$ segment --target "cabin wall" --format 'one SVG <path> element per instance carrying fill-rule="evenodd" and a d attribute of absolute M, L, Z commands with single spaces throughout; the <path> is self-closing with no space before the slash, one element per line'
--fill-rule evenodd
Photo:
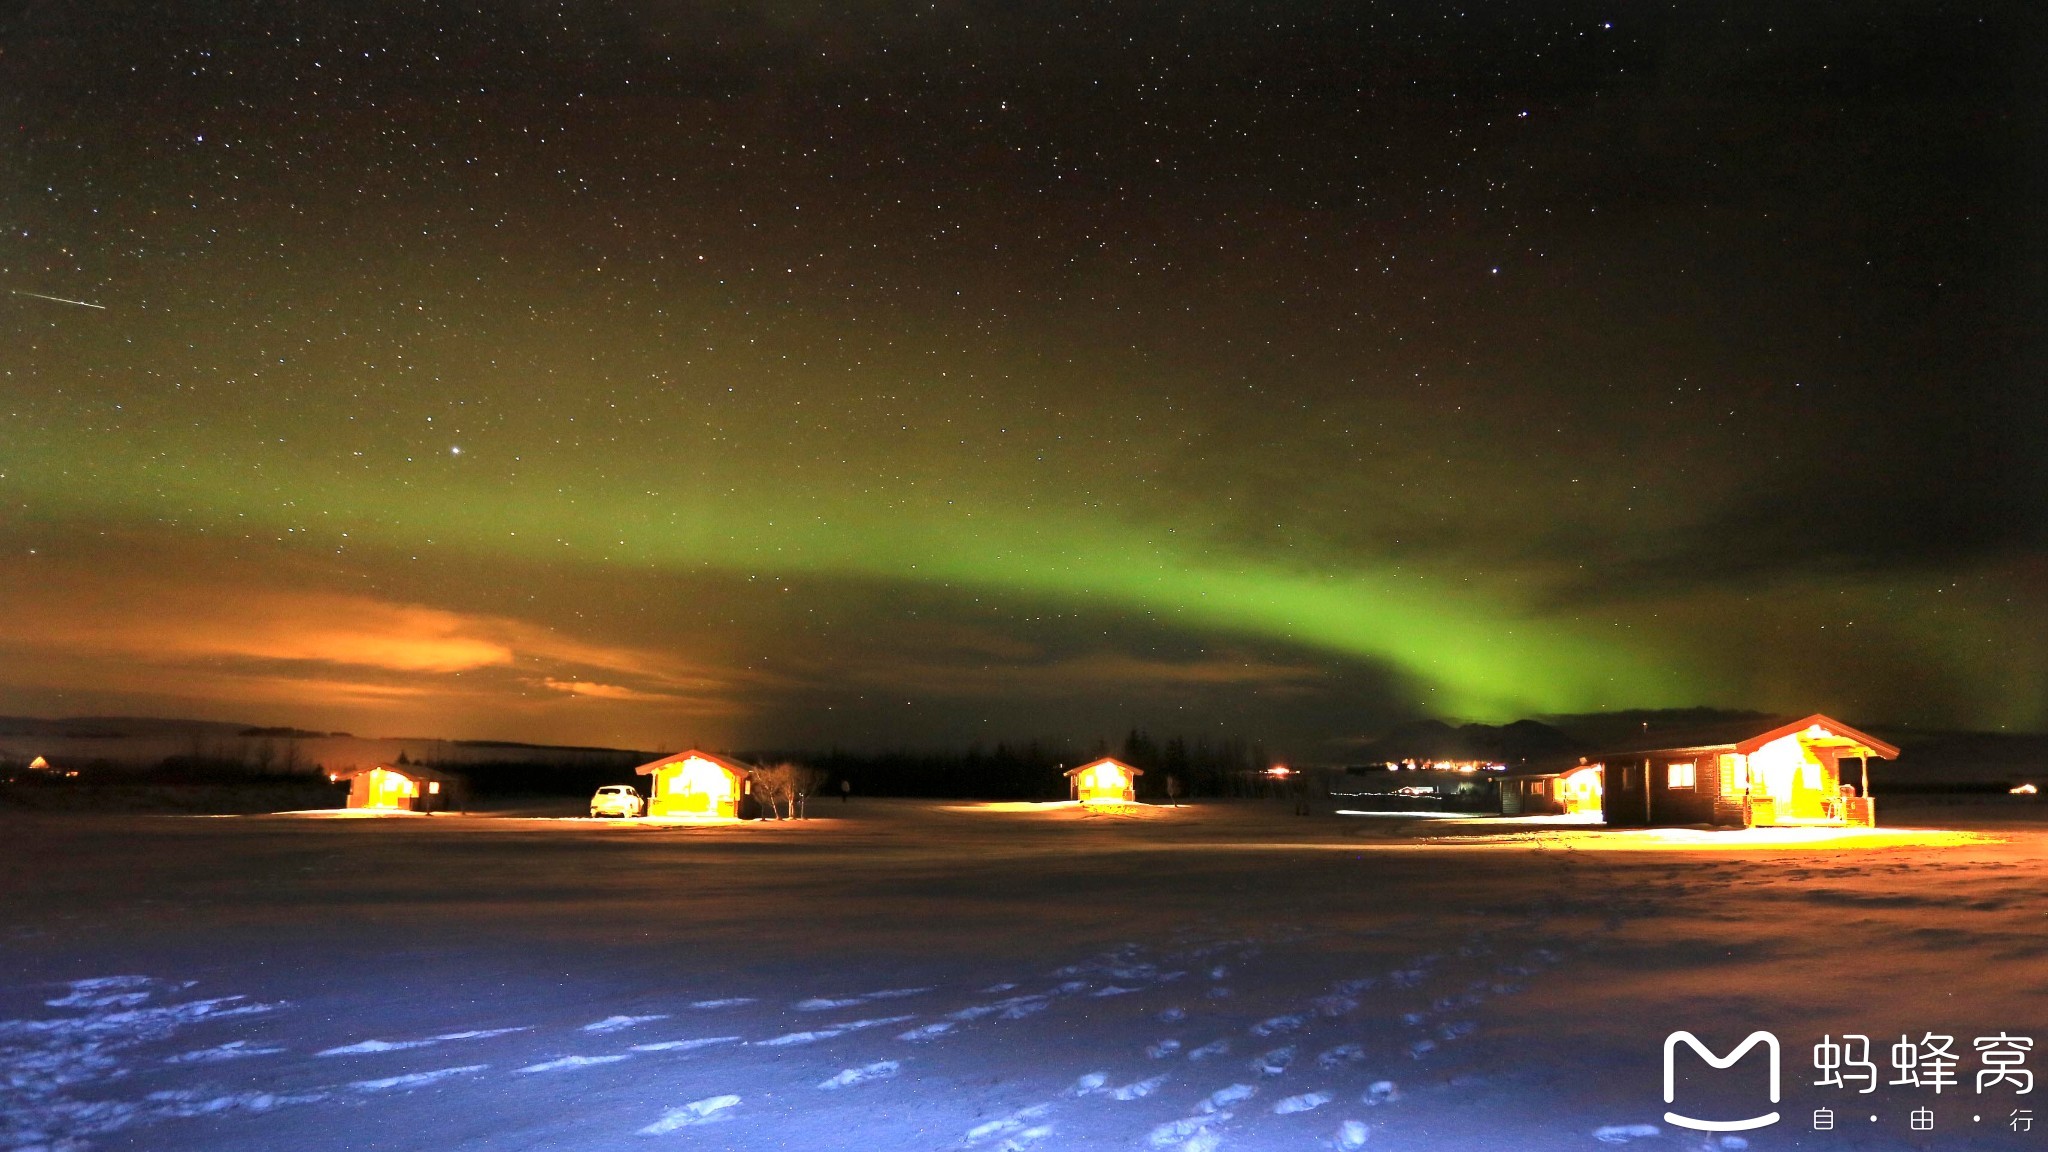
<path fill-rule="evenodd" d="M 1501 810 L 1504 815 L 1559 815 L 1564 813 L 1564 804 L 1557 798 L 1558 779 L 1553 777 L 1545 778 L 1503 780 L 1500 786 Z"/>
<path fill-rule="evenodd" d="M 1630 827 L 1711 824 L 1719 823 L 1718 763 L 1713 753 L 1683 754 L 1608 760 L 1605 771 L 1602 809 L 1604 821 L 1611 826 Z M 1693 782 L 1691 786 L 1672 786 L 1672 766 L 1692 764 Z"/>

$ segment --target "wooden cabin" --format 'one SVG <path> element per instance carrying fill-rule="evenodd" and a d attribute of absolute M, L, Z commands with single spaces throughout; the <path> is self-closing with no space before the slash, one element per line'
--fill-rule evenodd
<path fill-rule="evenodd" d="M 710 820 L 747 818 L 753 815 L 749 765 L 695 748 L 636 767 L 636 774 L 649 775 L 647 816 Z"/>
<path fill-rule="evenodd" d="M 446 811 L 460 807 L 461 779 L 454 775 L 418 765 L 378 765 L 367 768 L 352 768 L 330 773 L 330 781 L 348 780 L 350 784 L 346 807 L 352 809 L 425 812 Z"/>
<path fill-rule="evenodd" d="M 1552 771 L 1510 773 L 1499 782 L 1502 815 L 1556 815 L 1597 816 L 1603 813 L 1604 769 L 1598 764 L 1581 763 L 1570 767 Z"/>
<path fill-rule="evenodd" d="M 1869 788 L 1868 759 L 1897 759 L 1899 749 L 1826 716 L 1817 714 L 1765 728 L 1756 721 L 1662 746 L 1625 750 L 1587 759 L 1585 764 L 1603 768 L 1602 815 L 1609 826 L 1712 824 L 1744 826 L 1874 826 L 1874 802 Z"/>
<path fill-rule="evenodd" d="M 1129 804 L 1135 803 L 1135 777 L 1143 771 L 1111 758 L 1104 758 L 1066 772 L 1072 797 L 1084 805 Z"/>

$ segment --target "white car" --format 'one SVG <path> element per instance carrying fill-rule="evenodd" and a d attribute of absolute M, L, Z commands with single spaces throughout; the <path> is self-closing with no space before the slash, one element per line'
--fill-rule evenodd
<path fill-rule="evenodd" d="M 612 785 L 602 787 L 591 797 L 590 814 L 593 819 L 604 816 L 629 818 L 639 816 L 642 811 L 643 800 L 635 788 L 627 785 Z"/>

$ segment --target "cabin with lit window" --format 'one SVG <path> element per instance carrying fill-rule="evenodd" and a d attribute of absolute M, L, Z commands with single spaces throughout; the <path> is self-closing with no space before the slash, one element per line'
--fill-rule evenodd
<path fill-rule="evenodd" d="M 1551 771 L 1509 773 L 1499 782 L 1502 815 L 1557 815 L 1597 817 L 1603 812 L 1604 769 L 1599 765 L 1582 762 L 1567 768 Z"/>
<path fill-rule="evenodd" d="M 1104 758 L 1066 772 L 1072 797 L 1084 805 L 1135 804 L 1135 777 L 1144 772 L 1112 758 Z"/>
<path fill-rule="evenodd" d="M 704 820 L 737 820 L 757 815 L 751 792 L 751 766 L 729 758 L 693 749 L 643 764 L 635 769 L 636 774 L 650 776 L 647 816 Z"/>
<path fill-rule="evenodd" d="M 423 812 L 447 811 L 460 807 L 462 780 L 454 775 L 419 765 L 406 764 L 344 769 L 329 774 L 329 779 L 338 782 L 346 779 L 350 785 L 346 806 L 350 809 Z"/>
<path fill-rule="evenodd" d="M 1875 811 L 1867 767 L 1870 758 L 1897 759 L 1898 748 L 1818 713 L 1802 719 L 1765 727 L 1754 721 L 1667 745 L 1609 753 L 1583 762 L 1602 769 L 1602 813 L 1608 826 L 1633 826 L 1704 824 L 1745 826 L 1875 826 Z"/>

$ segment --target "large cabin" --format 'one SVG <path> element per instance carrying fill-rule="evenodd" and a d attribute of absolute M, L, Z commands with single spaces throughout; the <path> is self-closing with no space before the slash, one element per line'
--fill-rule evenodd
<path fill-rule="evenodd" d="M 636 774 L 650 776 L 647 816 L 705 820 L 738 819 L 752 814 L 750 766 L 719 755 L 692 749 L 636 767 Z"/>
<path fill-rule="evenodd" d="M 406 764 L 351 768 L 331 773 L 329 778 L 335 781 L 348 780 L 350 785 L 346 808 L 375 811 L 433 812 L 450 810 L 459 806 L 461 781 L 454 775 L 418 765 Z"/>
<path fill-rule="evenodd" d="M 1072 797 L 1083 805 L 1135 804 L 1135 777 L 1143 771 L 1111 758 L 1104 758 L 1065 772 L 1065 776 L 1069 779 Z"/>
<path fill-rule="evenodd" d="M 1897 748 L 1821 714 L 1758 730 L 1752 726 L 1703 735 L 1668 746 L 1624 750 L 1587 758 L 1583 766 L 1602 768 L 1602 814 L 1609 827 L 1702 824 L 1749 826 L 1875 826 L 1875 808 L 1869 785 L 1868 760 L 1898 758 Z"/>

